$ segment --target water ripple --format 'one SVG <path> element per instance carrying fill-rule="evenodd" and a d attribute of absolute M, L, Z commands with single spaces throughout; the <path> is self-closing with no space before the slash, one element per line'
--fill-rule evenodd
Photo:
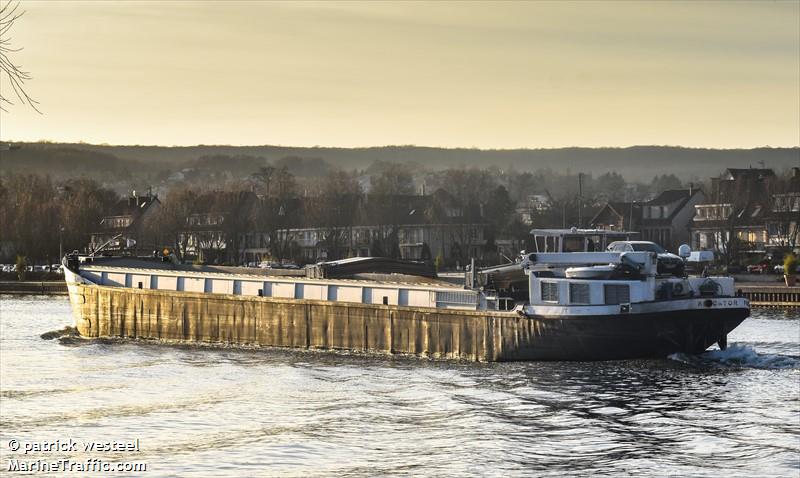
<path fill-rule="evenodd" d="M 713 350 L 696 356 L 679 353 L 673 354 L 668 357 L 676 361 L 697 367 L 714 366 L 733 368 L 778 369 L 800 369 L 800 357 L 790 355 L 768 354 L 760 354 L 751 345 L 733 344 L 725 350 Z"/>
<path fill-rule="evenodd" d="M 64 300 L 11 299 L 0 318 L 0 446 L 12 438 L 27 440 L 67 437 L 101 440 L 139 438 L 143 448 L 137 458 L 151 464 L 147 476 L 366 476 L 385 475 L 502 476 L 798 476 L 800 467 L 800 316 L 770 312 L 750 318 L 730 336 L 730 348 L 694 356 L 676 355 L 664 359 L 589 363 L 556 362 L 483 364 L 361 354 L 265 348 L 170 344 L 156 341 L 75 339 L 63 327 L 70 322 L 70 308 Z M 57 340 L 42 340 L 39 334 L 50 329 Z M 72 453 L 76 461 L 88 456 Z"/>

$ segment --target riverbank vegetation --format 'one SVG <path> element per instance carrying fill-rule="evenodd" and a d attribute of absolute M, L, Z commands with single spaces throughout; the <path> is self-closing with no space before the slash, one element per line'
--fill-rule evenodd
<path fill-rule="evenodd" d="M 377 160 L 364 169 L 339 170 L 323 160 L 287 156 L 274 160 L 219 155 L 197 159 L 198 168 L 181 170 L 154 184 L 130 183 L 131 189 L 120 191 L 118 182 L 129 176 L 112 161 L 106 180 L 3 170 L 0 174 L 0 263 L 13 263 L 15 256 L 26 256 L 29 264 L 53 264 L 62 252 L 86 249 L 92 235 L 102 230 L 101 222 L 136 187 L 158 197 L 161 207 L 142 224 L 139 251 L 167 246 L 186 251 L 187 229 L 198 228 L 201 222 L 224 216 L 213 233 L 224 236 L 219 247 L 239 250 L 254 232 L 264 238 L 276 259 L 297 259 L 295 239 L 284 231 L 293 228 L 316 228 L 325 247 L 332 251 L 340 250 L 341 231 L 366 222 L 389 232 L 371 244 L 371 254 L 398 255 L 397 226 L 435 220 L 462 223 L 465 237 L 477 227 L 481 228 L 482 246 L 492 258 L 502 259 L 496 245 L 502 240 L 519 249 L 526 247 L 530 227 L 554 227 L 589 226 L 592 215 L 608 202 L 644 201 L 665 190 L 690 187 L 675 174 L 658 174 L 645 181 L 632 181 L 614 170 L 595 175 L 547 168 L 524 171 L 494 167 L 453 167 L 441 169 Z M 455 238 L 460 245 L 446 261 L 457 260 L 462 264 L 471 256 L 471 237 Z M 241 257 L 229 254 L 218 260 L 231 263 L 243 262 Z M 89 161 L 101 166 L 103 152 Z M 423 201 L 439 192 L 436 202 Z M 702 183 L 692 183 L 692 187 L 710 188 Z M 431 251 L 421 253 L 429 261 Z"/>

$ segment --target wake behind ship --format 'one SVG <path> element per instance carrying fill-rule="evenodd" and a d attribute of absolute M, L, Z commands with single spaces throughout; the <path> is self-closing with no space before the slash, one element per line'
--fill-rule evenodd
<path fill-rule="evenodd" d="M 465 285 L 452 284 L 432 277 L 414 276 L 398 261 L 362 258 L 319 264 L 300 271 L 263 271 L 255 269 L 180 265 L 156 260 L 71 255 L 65 258 L 65 275 L 77 329 L 84 337 L 119 337 L 173 341 L 339 350 L 372 353 L 406 354 L 438 358 L 489 361 L 541 360 L 601 360 L 639 358 L 662 358 L 676 352 L 699 354 L 715 343 L 725 349 L 728 334 L 749 315 L 749 301 L 735 293 L 733 279 L 726 277 L 692 277 L 660 273 L 656 255 L 649 252 L 537 252 L 522 255 L 515 263 L 469 273 Z"/>

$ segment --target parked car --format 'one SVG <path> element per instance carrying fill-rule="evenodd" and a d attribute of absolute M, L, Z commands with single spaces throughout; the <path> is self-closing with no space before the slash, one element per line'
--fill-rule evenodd
<path fill-rule="evenodd" d="M 674 254 L 668 252 L 662 247 L 654 242 L 646 241 L 615 241 L 608 245 L 607 250 L 613 252 L 652 252 L 656 254 L 658 259 L 657 268 L 658 273 L 663 274 L 672 274 L 678 276 L 683 276 L 685 265 L 682 258 Z"/>
<path fill-rule="evenodd" d="M 767 263 L 759 263 L 757 264 L 751 264 L 746 267 L 747 272 L 753 274 L 764 274 L 770 272 L 770 265 Z"/>
<path fill-rule="evenodd" d="M 291 263 L 266 262 L 265 262 L 262 262 L 260 265 L 261 268 L 268 269 L 301 269 L 297 264 Z"/>

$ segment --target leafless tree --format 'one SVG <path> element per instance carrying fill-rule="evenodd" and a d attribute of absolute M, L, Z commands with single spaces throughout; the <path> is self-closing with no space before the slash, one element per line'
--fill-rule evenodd
<path fill-rule="evenodd" d="M 211 214 L 223 218 L 218 230 L 222 233 L 223 241 L 221 245 L 224 250 L 223 261 L 237 265 L 242 262 L 242 243 L 245 234 L 253 229 L 253 210 L 256 206 L 257 198 L 252 192 L 232 190 L 233 191 L 223 191 L 215 194 L 211 208 Z"/>
<path fill-rule="evenodd" d="M 163 204 L 145 223 L 146 236 L 155 238 L 154 240 L 158 246 L 171 246 L 180 260 L 185 258 L 189 247 L 190 227 L 188 220 L 200 195 L 199 190 L 183 187 L 177 187 L 169 191 Z"/>
<path fill-rule="evenodd" d="M 373 241 L 371 248 L 373 255 L 399 258 L 401 254 L 399 247 L 399 229 L 409 215 L 410 196 L 414 195 L 414 178 L 408 168 L 398 163 L 386 163 L 381 165 L 380 172 L 371 176 L 371 190 L 367 201 L 372 204 L 371 210 L 374 221 L 379 228 L 379 238 Z"/>
<path fill-rule="evenodd" d="M 307 221 L 323 229 L 323 236 L 320 241 L 327 251 L 327 258 L 331 260 L 345 257 L 351 253 L 352 227 L 356 219 L 362 191 L 355 175 L 341 170 L 334 170 L 323 178 L 317 181 L 314 187 L 314 195 L 305 201 L 308 208 L 305 212 Z"/>
<path fill-rule="evenodd" d="M 735 206 L 731 207 L 733 211 L 728 217 L 724 219 L 719 229 L 712 237 L 712 243 L 714 248 L 719 254 L 722 262 L 726 265 L 732 265 L 739 259 L 742 251 L 746 246 L 737 234 L 737 227 L 741 224 L 739 209 Z"/>
<path fill-rule="evenodd" d="M 5 74 L 13 91 L 22 104 L 28 104 L 31 108 L 40 113 L 42 112 L 37 108 L 38 102 L 31 97 L 25 89 L 25 82 L 32 79 L 30 73 L 22 69 L 21 65 L 15 64 L 9 56 L 21 50 L 23 48 L 13 48 L 9 34 L 14 24 L 25 12 L 19 10 L 19 2 L 14 2 L 10 0 L 0 7 L 0 75 Z M 0 110 L 7 111 L 5 106 L 13 104 L 7 95 L 0 94 Z"/>
<path fill-rule="evenodd" d="M 252 209 L 253 213 L 252 222 L 257 233 L 265 233 L 269 238 L 269 248 L 272 259 L 281 261 L 292 256 L 292 250 L 295 239 L 291 232 L 292 227 L 296 224 L 298 210 L 297 183 L 294 177 L 285 166 L 278 169 L 270 167 L 260 168 L 258 172 L 251 176 L 260 183 L 260 190 L 264 193 L 260 199 L 260 204 Z"/>
<path fill-rule="evenodd" d="M 272 179 L 276 172 L 276 168 L 269 166 L 264 166 L 259 168 L 257 172 L 252 174 L 251 177 L 260 184 L 263 190 L 261 191 L 266 197 L 270 197 L 270 187 L 272 183 Z"/>
<path fill-rule="evenodd" d="M 67 250 L 81 249 L 86 245 L 90 233 L 95 230 L 107 207 L 114 204 L 118 199 L 115 193 L 102 187 L 90 180 L 68 180 L 59 184 L 53 183 L 49 177 L 11 174 L 0 177 L 0 255 L 4 261 L 18 255 L 27 257 L 31 263 L 43 263 L 50 264 L 58 257 L 60 249 Z"/>
<path fill-rule="evenodd" d="M 450 192 L 457 200 L 461 214 L 457 219 L 461 223 L 460 227 L 450 229 L 453 242 L 454 258 L 459 260 L 463 264 L 467 263 L 473 255 L 472 251 L 478 244 L 479 232 L 484 227 L 483 207 L 488 201 L 490 193 L 495 190 L 497 171 L 488 169 L 466 168 L 451 168 L 441 172 L 442 187 Z"/>

